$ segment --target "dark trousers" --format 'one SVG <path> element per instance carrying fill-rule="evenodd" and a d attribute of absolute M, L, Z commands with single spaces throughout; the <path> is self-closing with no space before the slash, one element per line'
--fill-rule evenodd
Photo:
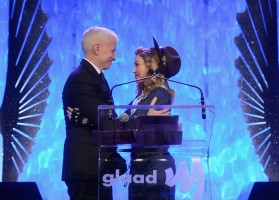
<path fill-rule="evenodd" d="M 165 184 L 166 177 L 165 172 L 166 168 L 171 168 L 175 173 L 175 163 L 174 159 L 166 149 L 162 148 L 163 149 L 151 149 L 147 150 L 141 149 L 138 151 L 133 151 L 131 157 L 132 158 L 130 172 L 131 175 L 140 174 L 149 175 L 153 173 L 153 169 L 157 171 L 157 184 L 140 183 L 136 183 L 132 182 L 129 186 L 129 199 L 132 200 L 175 200 L 175 186 L 171 187 Z"/>
<path fill-rule="evenodd" d="M 70 197 L 70 200 L 113 200 L 112 193 L 112 186 L 104 186 L 103 183 L 102 176 L 105 174 L 114 174 L 117 168 L 120 172 L 120 174 L 124 174 L 126 172 L 127 168 L 126 164 L 126 160 L 121 157 L 119 153 L 117 153 L 116 148 L 102 148 L 100 154 L 100 165 L 99 170 L 97 170 L 98 175 L 94 176 L 100 178 L 98 182 L 98 178 L 93 178 L 88 176 L 88 180 L 77 180 L 78 175 L 75 175 L 75 179 L 65 181 L 68 188 L 68 193 Z M 94 167 L 93 165 L 92 170 L 94 172 Z M 95 166 L 98 167 L 98 165 Z"/>
<path fill-rule="evenodd" d="M 98 183 L 94 182 L 86 181 L 67 181 L 66 184 L 68 188 L 68 193 L 70 197 L 70 200 L 112 200 L 112 188 L 110 187 L 105 187 L 102 185 L 98 186 Z M 100 195 L 98 199 L 98 196 L 98 188 L 100 188 Z"/>
<path fill-rule="evenodd" d="M 97 182 L 98 181 L 91 180 L 93 181 L 76 180 L 70 181 L 66 181 L 66 185 L 68 186 L 68 193 L 70 197 L 70 200 L 111 200 L 113 199 L 112 194 L 112 187 L 110 186 L 104 186 L 103 183 L 102 176 L 105 174 L 114 174 L 116 169 L 120 170 L 120 174 L 124 174 L 126 172 L 127 168 L 126 164 L 126 160 L 121 157 L 119 153 L 117 153 L 115 148 L 109 148 L 105 149 L 105 148 L 101 150 L 100 161 L 100 169 L 98 174 L 99 178 L 99 186 Z"/>

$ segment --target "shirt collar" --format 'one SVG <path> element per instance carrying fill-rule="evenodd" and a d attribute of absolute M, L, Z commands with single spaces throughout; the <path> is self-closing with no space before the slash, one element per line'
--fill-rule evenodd
<path fill-rule="evenodd" d="M 101 74 L 101 70 L 95 65 L 90 61 L 88 59 L 84 58 L 84 60 L 85 60 L 91 64 L 97 72 L 99 74 Z"/>

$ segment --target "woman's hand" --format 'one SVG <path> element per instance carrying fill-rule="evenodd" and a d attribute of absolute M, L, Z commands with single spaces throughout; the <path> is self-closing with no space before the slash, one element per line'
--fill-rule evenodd
<path fill-rule="evenodd" d="M 169 110 L 170 109 L 164 108 L 166 109 L 158 110 L 158 111 L 154 109 L 152 109 L 150 108 L 147 113 L 148 116 L 169 116 L 171 114 Z M 155 105 L 156 101 L 157 101 L 157 97 L 154 97 L 151 102 L 150 105 Z"/>
<path fill-rule="evenodd" d="M 90 122 L 89 121 L 85 116 L 84 118 L 80 112 L 79 108 L 75 108 L 67 107 L 67 116 L 69 119 L 71 121 L 77 124 L 78 125 L 86 125 Z"/>

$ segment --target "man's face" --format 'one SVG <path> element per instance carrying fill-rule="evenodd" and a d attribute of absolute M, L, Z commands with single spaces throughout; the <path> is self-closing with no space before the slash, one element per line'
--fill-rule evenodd
<path fill-rule="evenodd" d="M 112 36 L 110 36 L 101 44 L 100 45 L 100 50 L 99 54 L 100 62 L 102 70 L 104 70 L 109 69 L 112 63 L 112 61 L 115 61 L 116 59 L 116 38 Z"/>

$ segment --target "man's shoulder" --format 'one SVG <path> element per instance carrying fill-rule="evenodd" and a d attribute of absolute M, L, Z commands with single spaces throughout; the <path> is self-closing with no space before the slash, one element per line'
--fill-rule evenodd
<path fill-rule="evenodd" d="M 72 73 L 71 73 L 69 77 L 76 79 L 77 78 L 84 78 L 89 77 L 87 78 L 97 77 L 98 75 L 98 74 L 93 68 L 93 67 L 87 65 L 87 64 L 82 63 L 77 67 L 76 67 Z"/>
<path fill-rule="evenodd" d="M 81 68 L 83 67 L 79 66 L 69 75 L 69 76 L 66 81 L 64 85 L 63 91 L 73 90 L 74 86 L 78 88 L 79 87 L 83 84 L 88 85 L 88 84 L 92 85 L 96 85 L 97 88 L 99 84 L 99 83 L 98 79 L 93 75 L 87 71 Z"/>

